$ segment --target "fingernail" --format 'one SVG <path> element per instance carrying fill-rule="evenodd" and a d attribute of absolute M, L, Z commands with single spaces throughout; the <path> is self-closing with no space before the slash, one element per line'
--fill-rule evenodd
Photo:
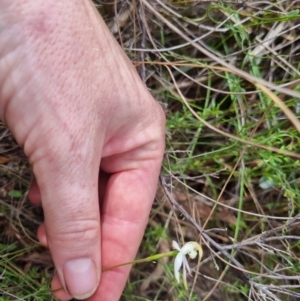
<path fill-rule="evenodd" d="M 81 258 L 79 259 L 75 259 L 68 262 L 64 265 L 63 271 L 65 283 L 69 294 L 75 298 L 80 300 L 85 299 L 89 297 L 94 293 L 97 288 L 98 284 L 97 273 L 96 268 L 94 263 L 91 259 L 87 258 Z"/>

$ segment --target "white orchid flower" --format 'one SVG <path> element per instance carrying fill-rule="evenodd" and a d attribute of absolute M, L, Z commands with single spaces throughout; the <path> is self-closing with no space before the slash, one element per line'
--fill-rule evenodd
<path fill-rule="evenodd" d="M 198 251 L 199 257 L 199 261 L 201 260 L 203 253 L 202 247 L 196 242 L 193 241 L 185 243 L 181 249 L 176 241 L 173 241 L 172 244 L 173 248 L 179 251 L 179 252 L 176 256 L 174 263 L 174 271 L 175 277 L 178 283 L 180 283 L 180 275 L 179 271 L 182 265 L 183 265 L 183 280 L 184 286 L 187 290 L 186 272 L 188 272 L 191 276 L 191 270 L 188 263 L 186 256 L 188 254 L 191 259 L 197 258 L 196 257 Z"/>

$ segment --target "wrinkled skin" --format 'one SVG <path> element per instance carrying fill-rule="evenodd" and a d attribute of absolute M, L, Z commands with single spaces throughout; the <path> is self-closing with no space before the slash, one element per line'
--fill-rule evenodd
<path fill-rule="evenodd" d="M 45 216 L 45 222 L 38 231 L 39 241 L 50 248 L 56 270 L 52 285 L 55 297 L 65 300 L 75 297 L 92 301 L 118 301 L 131 267 L 122 267 L 101 274 L 101 269 L 134 259 L 145 228 L 156 188 L 164 147 L 164 113 L 140 80 L 134 68 L 113 38 L 92 4 L 89 0 L 63 0 L 59 1 L 41 0 L 0 0 L 0 117 L 8 126 L 28 157 L 36 179 L 30 188 L 29 197 L 34 204 L 42 204 Z M 100 166 L 103 172 L 99 175 Z"/>

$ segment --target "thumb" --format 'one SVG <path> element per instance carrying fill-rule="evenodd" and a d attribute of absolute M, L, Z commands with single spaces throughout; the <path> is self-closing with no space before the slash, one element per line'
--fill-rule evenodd
<path fill-rule="evenodd" d="M 57 274 L 64 289 L 73 297 L 80 299 L 85 299 L 92 295 L 98 286 L 100 279 L 101 264 L 100 260 L 101 256 L 100 251 L 100 223 L 98 193 L 98 179 L 100 160 L 100 156 L 93 160 L 91 155 L 81 153 L 77 150 L 66 151 L 64 147 L 55 149 L 52 144 L 51 152 L 45 153 L 41 156 L 44 159 L 32 162 L 34 172 L 39 190 L 44 211 L 47 242 L 50 249 L 55 266 Z"/>

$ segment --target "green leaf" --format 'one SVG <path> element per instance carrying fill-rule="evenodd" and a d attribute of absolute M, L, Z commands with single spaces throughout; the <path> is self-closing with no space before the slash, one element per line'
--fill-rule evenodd
<path fill-rule="evenodd" d="M 298 9 L 294 10 L 293 10 L 287 13 L 287 16 L 297 16 L 299 14 L 300 10 Z"/>
<path fill-rule="evenodd" d="M 17 190 L 12 190 L 8 192 L 8 196 L 15 198 L 21 198 L 23 194 L 21 191 Z"/>

